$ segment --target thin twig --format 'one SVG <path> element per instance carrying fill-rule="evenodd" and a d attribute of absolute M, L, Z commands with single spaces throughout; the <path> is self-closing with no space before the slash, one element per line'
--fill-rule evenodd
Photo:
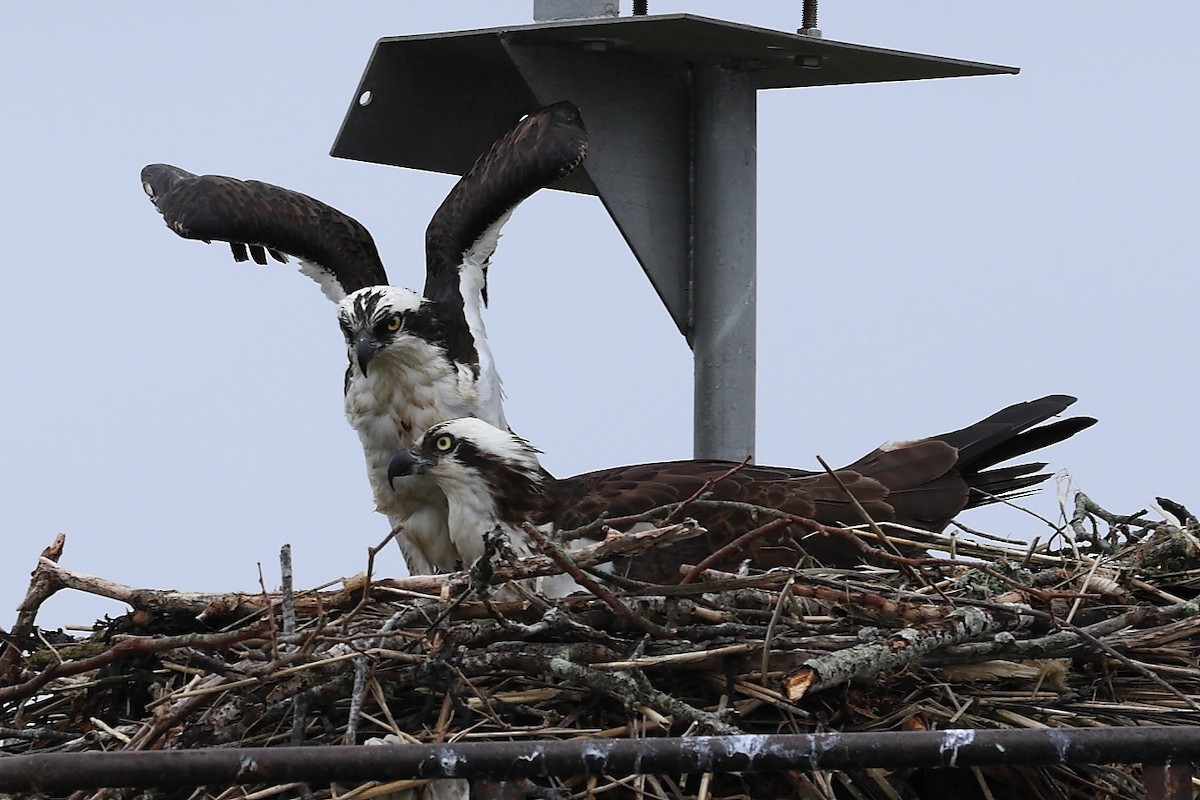
<path fill-rule="evenodd" d="M 577 583 L 610 606 L 617 614 L 642 630 L 656 636 L 672 636 L 671 632 L 629 609 L 620 599 L 580 570 L 568 556 L 531 524 L 525 523 L 523 527 L 537 545 L 540 551 L 550 557 Z"/>
<path fill-rule="evenodd" d="M 800 522 L 799 518 L 794 519 L 776 518 L 742 535 L 722 546 L 716 551 L 703 559 L 688 572 L 679 583 L 686 585 L 693 582 L 711 566 L 724 560 L 731 555 L 740 551 L 753 542 L 773 532 L 786 527 L 794 522 Z"/>

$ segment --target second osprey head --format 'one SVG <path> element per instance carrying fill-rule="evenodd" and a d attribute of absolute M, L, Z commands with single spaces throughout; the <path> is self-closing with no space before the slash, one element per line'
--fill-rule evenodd
<path fill-rule="evenodd" d="M 484 553 L 484 534 L 500 526 L 513 549 L 520 556 L 529 556 L 533 549 L 523 528 L 525 524 L 544 526 L 554 519 L 553 489 L 554 479 L 540 466 L 537 449 L 520 437 L 475 418 L 463 418 L 438 423 L 427 430 L 415 447 L 399 451 L 387 465 L 388 480 L 395 488 L 397 480 L 433 479 L 449 500 L 449 534 L 462 563 L 468 567 Z"/>

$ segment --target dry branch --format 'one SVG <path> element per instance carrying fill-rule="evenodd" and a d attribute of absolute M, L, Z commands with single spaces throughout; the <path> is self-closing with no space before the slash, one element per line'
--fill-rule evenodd
<path fill-rule="evenodd" d="M 782 682 L 789 700 L 797 701 L 810 692 L 819 691 L 857 679 L 873 677 L 883 672 L 904 667 L 937 649 L 973 640 L 1004 630 L 1019 630 L 1028 626 L 1033 621 L 1029 616 L 1017 615 L 1015 625 L 1013 616 L 992 614 L 982 609 L 968 606 L 954 611 L 943 620 L 895 632 L 885 640 L 877 643 L 859 645 L 806 661 L 803 667 L 786 676 Z"/>

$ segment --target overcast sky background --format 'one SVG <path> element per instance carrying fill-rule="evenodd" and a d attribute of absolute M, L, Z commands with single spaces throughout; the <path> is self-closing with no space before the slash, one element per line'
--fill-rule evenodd
<path fill-rule="evenodd" d="M 131 585 L 202 591 L 257 589 L 259 561 L 273 588 L 280 544 L 291 542 L 301 587 L 358 572 L 389 526 L 373 509 L 357 439 L 342 415 L 343 345 L 331 303 L 291 266 L 234 264 L 226 247 L 182 240 L 167 230 L 138 183 L 142 165 L 162 160 L 190 170 L 261 179 L 307 192 L 357 217 L 373 232 L 394 283 L 421 288 L 423 230 L 454 178 L 331 158 L 328 153 L 374 44 L 380 37 L 531 22 L 532 2 L 432 3 L 18 4 L 7 8 L 0 32 L 0 230 L 6 247 L 0 274 L 0 360 L 5 376 L 0 444 L 0 628 L 9 628 L 39 553 L 60 530 L 69 536 L 62 564 Z M 1113 512 L 1133 512 L 1163 495 L 1200 508 L 1196 447 L 1198 115 L 1200 4 L 1079 3 L 841 2 L 822 3 L 821 26 L 829 39 L 1019 66 L 1021 75 L 759 93 L 758 462 L 816 468 L 814 454 L 844 464 L 884 441 L 949 431 L 1011 403 L 1058 391 L 1081 397 L 1074 411 L 1099 417 L 1101 424 L 1047 453 L 1052 464 Z M 560 476 L 625 463 L 691 455 L 691 354 L 596 198 L 545 191 L 521 208 L 507 227 L 492 268 L 489 332 L 507 389 L 510 424 L 546 452 L 545 465 Z M 652 13 L 688 12 L 790 31 L 799 26 L 800 2 L 652 2 Z M 43 607 L 41 624 L 88 623 L 123 606 L 67 592 Z M 1010 511 L 973 512 L 963 520 L 996 533 L 1046 534 L 1032 517 Z M 1052 484 L 1028 506 L 1053 517 L 1059 502 Z M 383 574 L 403 574 L 399 550 L 389 549 L 378 565 Z"/>

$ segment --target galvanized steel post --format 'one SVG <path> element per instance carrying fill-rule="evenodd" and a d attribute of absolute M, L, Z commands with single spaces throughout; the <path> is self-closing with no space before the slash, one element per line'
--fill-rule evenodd
<path fill-rule="evenodd" d="M 752 73 L 711 63 L 698 64 L 693 77 L 694 123 L 692 266 L 692 309 L 694 364 L 694 457 L 739 460 L 754 453 L 755 439 L 756 363 L 756 85 Z"/>

